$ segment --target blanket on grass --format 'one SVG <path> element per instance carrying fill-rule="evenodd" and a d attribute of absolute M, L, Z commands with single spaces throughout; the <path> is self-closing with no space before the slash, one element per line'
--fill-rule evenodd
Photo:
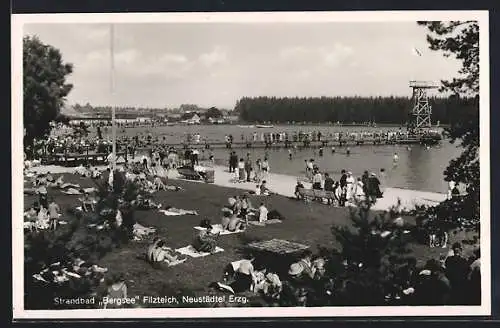
<path fill-rule="evenodd" d="M 188 246 L 174 250 L 177 252 L 183 255 L 189 256 L 195 258 L 204 257 L 210 255 L 211 255 L 211 253 L 201 252 L 196 251 L 195 249 L 192 245 L 188 245 Z M 217 246 L 214 253 L 218 253 L 224 251 L 225 250 Z"/>
<path fill-rule="evenodd" d="M 221 234 L 219 235 L 226 235 L 240 233 L 246 231 L 244 230 L 238 230 L 234 231 L 224 230 L 223 229 L 221 224 L 213 224 L 212 227 L 213 228 L 212 233 L 216 234 L 219 233 Z M 206 230 L 206 228 L 198 226 L 195 226 L 194 229 L 201 231 Z"/>

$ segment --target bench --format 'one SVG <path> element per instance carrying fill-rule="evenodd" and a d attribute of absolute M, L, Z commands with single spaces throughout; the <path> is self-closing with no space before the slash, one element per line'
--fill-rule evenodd
<path fill-rule="evenodd" d="M 315 198 L 314 192 L 312 189 L 300 188 L 298 190 L 299 197 L 305 201 L 311 200 Z"/>
<path fill-rule="evenodd" d="M 300 188 L 299 190 L 298 188 L 299 197 L 306 201 L 317 199 L 322 199 L 320 200 L 327 199 L 328 201 L 332 201 L 336 199 L 335 197 L 335 193 L 332 191 L 318 190 L 312 189 Z"/>
<path fill-rule="evenodd" d="M 335 200 L 335 194 L 333 191 L 317 190 L 313 190 L 315 199 L 316 198 L 320 198 L 321 200 L 326 199 L 330 202 L 331 201 Z"/>

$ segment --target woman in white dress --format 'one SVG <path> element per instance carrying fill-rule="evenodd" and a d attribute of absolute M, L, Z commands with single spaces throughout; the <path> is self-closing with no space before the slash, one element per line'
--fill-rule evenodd
<path fill-rule="evenodd" d="M 360 177 L 358 177 L 355 187 L 355 196 L 356 200 L 361 200 L 363 199 L 365 194 L 364 193 L 363 188 L 364 186 L 362 181 Z"/>
<path fill-rule="evenodd" d="M 347 194 L 346 198 L 347 200 L 351 200 L 354 196 L 355 192 L 355 182 L 356 182 L 353 176 L 352 177 L 352 172 L 348 172 L 347 175 L 346 184 L 347 182 Z"/>

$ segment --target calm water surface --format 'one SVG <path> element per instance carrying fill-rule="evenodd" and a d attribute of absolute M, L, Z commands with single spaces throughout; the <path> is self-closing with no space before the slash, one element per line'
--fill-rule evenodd
<path fill-rule="evenodd" d="M 313 158 L 322 171 L 330 173 L 337 180 L 340 176 L 340 170 L 345 169 L 353 172 L 354 176 L 359 176 L 366 170 L 378 173 L 382 167 L 386 172 L 386 186 L 427 191 L 446 192 L 447 184 L 443 179 L 443 172 L 451 159 L 459 155 L 461 150 L 455 145 L 444 139 L 440 144 L 427 149 L 419 145 L 411 145 L 409 150 L 405 145 L 357 146 L 350 146 L 350 155 L 346 155 L 346 148 L 336 147 L 336 152 L 332 153 L 330 148 L 325 148 L 323 156 L 319 156 L 317 150 L 309 149 L 295 151 L 290 161 L 287 149 L 268 150 L 271 172 L 300 176 L 305 174 L 305 160 Z M 231 125 L 204 125 L 200 126 L 176 126 L 145 128 L 129 128 L 123 131 L 118 129 L 118 136 L 148 133 L 159 136 L 165 136 L 169 142 L 180 142 L 185 140 L 187 134 L 199 133 L 201 137 L 213 141 L 223 141 L 224 135 L 232 134 L 235 140 L 240 141 L 242 133 L 250 138 L 253 133 L 272 132 L 320 131 L 324 135 L 336 132 L 340 132 L 380 130 L 397 130 L 398 128 L 383 127 L 379 128 L 352 127 L 308 126 L 276 126 L 272 128 L 248 128 Z M 239 149 L 235 151 L 242 157 L 250 153 L 254 161 L 258 158 L 263 158 L 266 151 L 262 149 Z M 226 164 L 228 159 L 228 150 L 216 148 L 213 152 L 218 164 Z M 398 153 L 399 161 L 394 166 L 393 159 L 394 153 Z M 203 154 L 208 158 L 208 153 Z"/>

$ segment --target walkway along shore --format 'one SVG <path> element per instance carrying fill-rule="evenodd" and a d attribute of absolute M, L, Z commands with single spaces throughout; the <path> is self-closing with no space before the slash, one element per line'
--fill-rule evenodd
<path fill-rule="evenodd" d="M 417 205 L 434 205 L 446 199 L 447 194 L 390 187 L 385 189 L 383 198 L 378 199 L 372 209 L 377 210 L 387 210 L 392 206 L 397 204 L 398 198 L 400 199 L 402 208 L 410 209 Z M 296 176 L 287 175 L 275 173 L 269 173 L 266 179 L 268 187 L 274 193 L 287 197 L 294 197 L 294 191 L 297 180 Z M 233 182 L 234 176 L 230 173 L 226 167 L 218 166 L 209 167 L 215 171 L 215 179 L 214 184 L 219 186 L 250 191 L 255 191 L 256 187 L 256 182 L 245 182 L 237 183 Z M 63 173 L 73 173 L 76 168 L 50 165 L 31 168 L 32 172 L 43 173 L 50 172 L 54 174 Z M 181 179 L 176 170 L 169 170 L 167 173 L 164 169 L 162 176 L 166 176 L 170 179 Z M 312 184 L 303 182 L 305 187 L 310 188 Z M 105 169 L 107 166 L 100 166 L 99 169 Z M 199 181 L 193 181 L 196 183 L 206 183 Z"/>

